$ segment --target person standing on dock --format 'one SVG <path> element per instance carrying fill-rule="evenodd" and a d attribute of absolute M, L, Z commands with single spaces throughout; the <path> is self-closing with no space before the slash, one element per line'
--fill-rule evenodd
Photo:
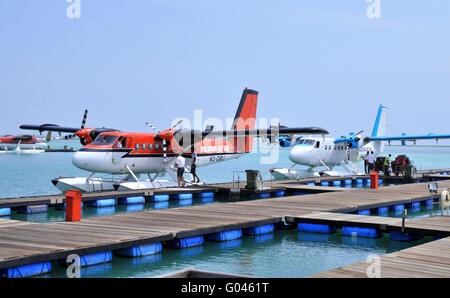
<path fill-rule="evenodd" d="M 390 153 L 389 155 L 385 157 L 384 166 L 384 171 L 383 171 L 385 176 L 388 177 L 389 177 L 389 172 L 390 160 L 389 162 L 391 155 Z"/>
<path fill-rule="evenodd" d="M 368 170 L 369 172 L 375 170 L 375 164 L 376 158 L 373 151 L 371 151 L 371 152 L 367 158 L 368 162 Z"/>
<path fill-rule="evenodd" d="M 369 166 L 368 162 L 368 158 L 370 154 L 370 153 L 371 152 L 367 151 L 366 155 L 363 155 L 364 165 L 365 173 L 368 174 L 369 174 L 369 169 L 368 164 Z"/>
<path fill-rule="evenodd" d="M 191 147 L 192 153 L 192 160 L 191 169 L 191 173 L 193 176 L 193 183 L 199 183 L 200 181 L 200 180 L 196 173 L 197 157 L 197 153 L 195 151 L 195 146 L 193 146 Z"/>
<path fill-rule="evenodd" d="M 175 164 L 175 165 L 177 169 L 177 178 L 178 186 L 179 188 L 181 183 L 183 184 L 180 186 L 185 186 L 186 184 L 186 182 L 183 176 L 184 172 L 185 164 L 185 159 L 180 153 L 176 159 Z"/>

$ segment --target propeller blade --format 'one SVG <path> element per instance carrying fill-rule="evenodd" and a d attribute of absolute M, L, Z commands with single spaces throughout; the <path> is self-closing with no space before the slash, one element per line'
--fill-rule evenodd
<path fill-rule="evenodd" d="M 183 120 L 179 120 L 175 125 L 173 125 L 171 129 L 175 129 L 177 126 L 183 122 Z"/>
<path fill-rule="evenodd" d="M 78 136 L 75 134 L 71 134 L 69 135 L 64 136 L 64 139 L 69 140 L 67 139 L 71 139 Z"/>
<path fill-rule="evenodd" d="M 151 123 L 146 122 L 144 123 L 155 131 L 155 132 L 160 133 L 161 133 L 157 128 L 156 130 L 156 126 L 155 128 Z"/>
<path fill-rule="evenodd" d="M 88 110 L 86 109 L 84 113 L 83 119 L 82 120 L 81 129 L 84 129 L 87 117 Z"/>

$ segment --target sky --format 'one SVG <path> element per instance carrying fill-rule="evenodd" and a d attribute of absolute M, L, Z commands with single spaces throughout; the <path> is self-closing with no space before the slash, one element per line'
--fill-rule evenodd
<path fill-rule="evenodd" d="M 213 0 L 40 0 L 0 0 L 0 134 L 25 133 L 18 128 L 21 124 L 52 123 L 76 127 L 80 126 L 84 110 L 88 109 L 87 127 L 114 127 L 123 131 L 152 132 L 144 123 L 149 122 L 161 130 L 168 128 L 177 117 L 194 119 L 194 110 L 201 110 L 204 118 L 214 117 L 222 119 L 234 117 L 244 86 L 259 91 L 257 118 L 279 118 L 282 126 L 321 126 L 335 136 L 361 131 L 370 134 L 380 103 L 389 107 L 388 130 L 390 135 L 436 133 L 449 133 L 450 87 L 450 0 L 355 0 L 346 1 L 324 0 Z M 79 17 L 68 18 L 67 8 L 75 3 L 67 1 L 80 1 Z M 379 1 L 378 19 L 367 17 L 374 2 Z"/>

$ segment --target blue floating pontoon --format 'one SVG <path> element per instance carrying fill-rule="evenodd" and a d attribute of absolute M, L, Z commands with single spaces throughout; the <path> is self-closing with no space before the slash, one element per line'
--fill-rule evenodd
<path fill-rule="evenodd" d="M 51 270 L 51 263 L 49 262 L 40 262 L 42 263 L 37 263 L 19 266 L 10 268 L 0 269 L 0 278 L 18 278 L 34 276 L 49 273 Z"/>
<path fill-rule="evenodd" d="M 125 248 L 119 249 L 114 251 L 114 254 L 119 256 L 128 257 L 141 257 L 149 255 L 156 254 L 160 253 L 162 250 L 162 245 L 159 241 L 158 243 L 143 244 L 143 245 L 136 246 Z"/>
<path fill-rule="evenodd" d="M 341 186 L 341 184 L 342 184 L 340 180 L 336 180 L 331 182 L 333 186 Z"/>
<path fill-rule="evenodd" d="M 237 229 L 235 230 L 231 230 L 214 233 L 206 235 L 206 240 L 213 241 L 218 241 L 218 242 L 235 240 L 238 239 L 242 238 L 242 231 L 241 229 Z"/>
<path fill-rule="evenodd" d="M 100 200 L 96 200 L 88 201 L 87 204 L 90 207 L 108 207 L 115 206 L 116 202 L 116 200 L 114 199 L 104 199 Z"/>
<path fill-rule="evenodd" d="M 298 226 L 298 230 L 301 232 L 315 233 L 326 234 L 335 233 L 337 228 L 333 225 L 318 224 L 306 223 L 299 223 Z"/>
<path fill-rule="evenodd" d="M 200 246 L 204 244 L 204 237 L 202 236 L 193 236 L 195 237 L 191 237 L 176 239 L 171 240 L 166 242 L 166 245 L 171 248 L 178 248 L 180 249 L 193 247 L 198 246 Z"/>
<path fill-rule="evenodd" d="M 193 194 L 191 193 L 180 193 L 182 194 L 177 194 L 173 195 L 174 200 L 175 199 L 182 200 L 187 199 L 191 199 L 193 198 Z"/>
<path fill-rule="evenodd" d="M 104 252 L 96 253 L 83 255 L 79 256 L 80 258 L 80 267 L 84 267 L 89 266 L 105 263 L 112 261 L 112 252 L 110 251 L 106 251 Z M 58 262 L 61 265 L 66 267 L 72 264 L 67 262 L 67 259 L 59 259 Z"/>
<path fill-rule="evenodd" d="M 342 235 L 347 236 L 352 236 L 368 238 L 379 238 L 383 236 L 383 234 L 380 230 L 371 228 L 367 228 L 355 227 L 344 226 L 343 228 L 342 226 Z"/>
<path fill-rule="evenodd" d="M 0 216 L 10 216 L 11 214 L 11 208 L 0 208 Z"/>
<path fill-rule="evenodd" d="M 119 198 L 118 200 L 118 204 L 126 205 L 137 204 L 144 204 L 145 202 L 145 198 L 141 196 L 137 196 L 139 197 L 135 197 Z"/>
<path fill-rule="evenodd" d="M 405 210 L 405 205 L 403 204 L 398 204 L 400 205 L 396 205 L 390 206 L 390 210 L 397 211 L 395 212 L 402 211 L 404 208 Z"/>
<path fill-rule="evenodd" d="M 250 236 L 267 234 L 274 232 L 274 225 L 272 224 L 267 224 L 265 225 L 257 226 L 243 229 L 243 234 L 246 235 L 252 235 Z"/>
<path fill-rule="evenodd" d="M 375 213 L 379 215 L 388 213 L 389 211 L 389 207 L 380 207 L 375 209 Z"/>
<path fill-rule="evenodd" d="M 154 196 L 150 196 L 145 200 L 152 202 L 160 202 L 169 201 L 170 198 L 169 195 L 152 195 Z"/>

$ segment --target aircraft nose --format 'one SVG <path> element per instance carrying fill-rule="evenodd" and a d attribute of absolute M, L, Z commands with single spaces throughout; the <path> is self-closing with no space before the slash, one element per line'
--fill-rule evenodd
<path fill-rule="evenodd" d="M 88 164 L 86 159 L 85 156 L 84 152 L 80 152 L 79 151 L 75 152 L 72 158 L 72 163 L 77 167 L 82 169 L 86 167 Z"/>
<path fill-rule="evenodd" d="M 292 162 L 297 163 L 301 163 L 303 160 L 309 149 L 310 148 L 306 146 L 296 145 L 293 147 L 292 147 L 289 153 L 289 158 Z"/>

